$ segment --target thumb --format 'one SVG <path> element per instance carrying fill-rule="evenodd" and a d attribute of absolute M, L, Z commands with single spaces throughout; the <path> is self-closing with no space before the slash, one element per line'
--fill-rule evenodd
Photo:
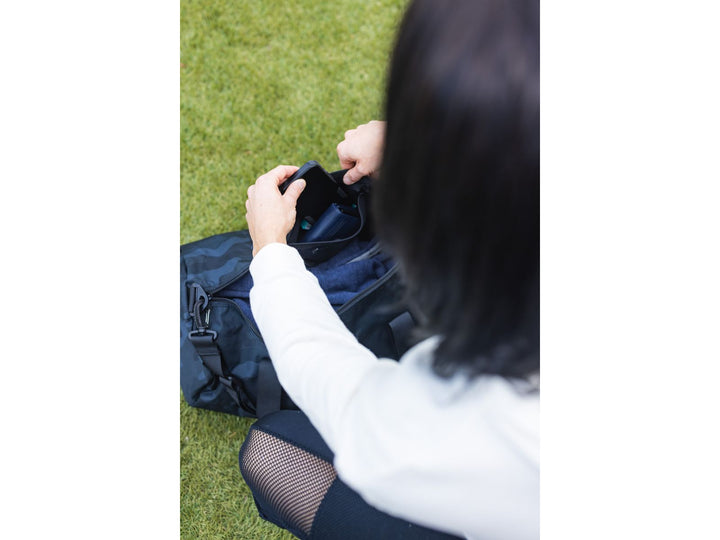
<path fill-rule="evenodd" d="M 361 179 L 364 175 L 359 171 L 357 165 L 351 169 L 347 171 L 343 178 L 343 182 L 348 185 L 352 184 L 356 182 Z"/>
<path fill-rule="evenodd" d="M 299 179 L 293 182 L 292 182 L 285 192 L 284 197 L 294 205 L 295 205 L 300 195 L 306 187 L 306 181 L 303 179 Z"/>

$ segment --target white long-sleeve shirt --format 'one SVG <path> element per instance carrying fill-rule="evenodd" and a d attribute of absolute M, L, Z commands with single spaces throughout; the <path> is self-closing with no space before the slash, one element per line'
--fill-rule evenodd
<path fill-rule="evenodd" d="M 522 539 L 539 537 L 539 394 L 498 376 L 482 376 L 469 381 L 461 374 L 445 380 L 432 373 L 431 362 L 437 338 L 425 340 L 408 351 L 398 362 L 377 357 L 357 341 L 332 308 L 314 276 L 307 271 L 296 249 L 278 243 L 265 246 L 249 266 L 255 284 L 250 294 L 251 307 L 282 386 L 311 421 L 335 454 L 334 465 L 340 478 L 376 508 L 409 521 L 454 534 L 481 539 Z"/>

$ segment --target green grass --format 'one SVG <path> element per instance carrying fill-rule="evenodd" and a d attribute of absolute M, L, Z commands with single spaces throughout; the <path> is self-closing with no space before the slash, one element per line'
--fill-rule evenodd
<path fill-rule="evenodd" d="M 329 170 L 339 169 L 335 148 L 346 130 L 381 116 L 386 70 L 395 30 L 407 0 L 265 1 L 181 0 L 181 241 L 185 243 L 214 234 L 245 228 L 244 206 L 247 189 L 259 175 L 281 163 L 298 165 L 315 158 Z M 293 538 L 289 534 L 260 519 L 237 467 L 237 453 L 252 420 L 190 408 L 181 398 L 181 535 L 183 539 L 252 539 Z"/>

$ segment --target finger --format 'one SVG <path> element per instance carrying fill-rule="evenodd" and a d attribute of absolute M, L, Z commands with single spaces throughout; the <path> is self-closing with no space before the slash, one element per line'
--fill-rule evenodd
<path fill-rule="evenodd" d="M 343 178 L 343 182 L 348 185 L 356 182 L 361 179 L 365 175 L 359 171 L 357 165 L 346 172 Z"/>
<path fill-rule="evenodd" d="M 257 182 L 268 182 L 279 185 L 298 170 L 298 166 L 280 165 L 258 178 Z"/>
<path fill-rule="evenodd" d="M 356 131 L 355 129 L 349 129 L 351 130 L 347 130 L 344 134 L 345 139 L 346 139 Z"/>
<path fill-rule="evenodd" d="M 340 163 L 342 169 L 349 169 L 355 166 L 355 160 L 350 157 L 347 147 L 347 145 L 344 141 L 339 143 L 337 147 L 337 152 Z"/>
<path fill-rule="evenodd" d="M 284 197 L 295 206 L 300 195 L 305 188 L 307 182 L 303 179 L 299 179 L 291 184 L 285 192 Z"/>
<path fill-rule="evenodd" d="M 247 197 L 248 201 L 253 195 L 254 191 L 254 185 L 252 185 L 248 188 L 247 193 Z"/>
<path fill-rule="evenodd" d="M 342 159 L 344 160 L 340 160 L 340 165 L 341 169 L 353 169 L 356 165 L 356 161 L 355 161 L 348 159 Z"/>

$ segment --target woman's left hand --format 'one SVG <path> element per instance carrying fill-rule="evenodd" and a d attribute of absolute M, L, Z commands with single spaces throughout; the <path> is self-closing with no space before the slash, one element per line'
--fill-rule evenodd
<path fill-rule="evenodd" d="M 297 171 L 299 167 L 280 165 L 257 179 L 255 184 L 248 189 L 246 205 L 247 213 L 246 217 L 249 230 L 253 243 L 253 257 L 266 245 L 273 242 L 286 243 L 286 236 L 291 230 L 295 222 L 297 200 L 305 187 L 305 181 L 301 179 L 293 182 L 288 188 L 284 194 L 280 193 L 279 186 L 288 178 Z"/>

